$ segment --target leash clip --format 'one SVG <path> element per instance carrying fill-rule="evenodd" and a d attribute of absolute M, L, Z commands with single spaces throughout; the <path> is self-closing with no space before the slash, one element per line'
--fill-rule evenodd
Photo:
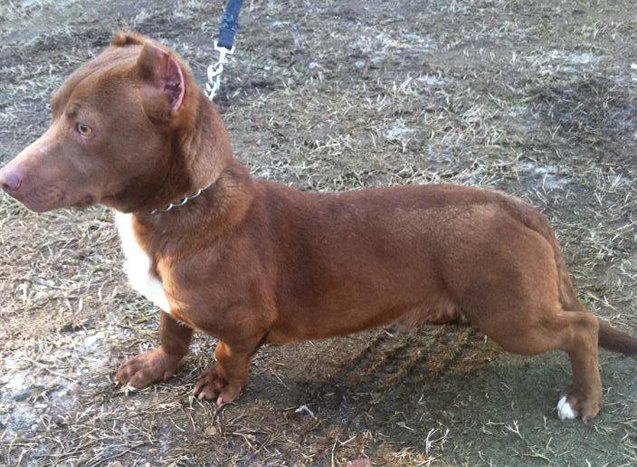
<path fill-rule="evenodd" d="M 230 49 L 219 45 L 216 40 L 214 44 L 214 49 L 219 52 L 219 58 L 216 63 L 210 64 L 207 69 L 208 82 L 206 84 L 206 95 L 212 102 L 220 86 L 221 74 L 224 72 L 224 65 L 228 63 L 228 56 L 233 55 L 234 51 L 234 46 Z"/>

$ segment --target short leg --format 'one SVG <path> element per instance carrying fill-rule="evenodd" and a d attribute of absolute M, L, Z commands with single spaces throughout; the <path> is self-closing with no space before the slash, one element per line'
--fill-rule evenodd
<path fill-rule="evenodd" d="M 575 418 L 579 415 L 584 420 L 594 417 L 599 413 L 602 397 L 601 380 L 598 365 L 598 343 L 599 323 L 596 317 L 590 313 L 584 312 L 565 312 L 569 315 L 574 315 L 570 333 L 561 347 L 566 351 L 570 357 L 573 376 L 573 383 L 567 396 L 563 397 L 558 403 L 557 409 L 560 419 L 565 420 Z"/>
<path fill-rule="evenodd" d="M 166 381 L 173 375 L 182 359 L 188 352 L 193 332 L 191 328 L 181 324 L 168 314 L 162 311 L 160 317 L 160 347 L 152 351 L 140 354 L 127 360 L 120 368 L 116 375 L 116 379 L 123 384 L 127 384 L 136 388 L 141 388 L 158 381 Z"/>
<path fill-rule="evenodd" d="M 199 399 L 216 400 L 217 405 L 228 403 L 236 398 L 244 386 L 248 383 L 250 363 L 254 355 L 265 339 L 265 334 L 257 342 L 251 340 L 232 346 L 224 342 L 219 342 L 215 350 L 216 366 L 203 372 L 199 377 L 195 385 L 194 393 Z"/>
<path fill-rule="evenodd" d="M 538 317 L 536 313 L 526 314 L 522 312 L 499 314 L 493 314 L 478 327 L 507 351 L 524 355 L 533 355 L 556 349 L 566 350 L 570 358 L 573 376 L 573 383 L 568 394 L 561 399 L 557 408 L 560 419 L 565 420 L 580 417 L 584 420 L 595 417 L 599 411 L 602 397 L 601 384 L 598 365 L 598 334 L 599 324 L 597 319 L 591 312 L 561 311 L 543 313 Z M 503 321 L 497 319 L 505 317 Z"/>

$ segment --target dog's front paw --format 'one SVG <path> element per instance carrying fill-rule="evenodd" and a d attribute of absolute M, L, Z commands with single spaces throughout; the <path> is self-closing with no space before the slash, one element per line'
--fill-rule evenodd
<path fill-rule="evenodd" d="M 127 384 L 133 387 L 140 389 L 158 381 L 166 381 L 172 376 L 177 368 L 181 358 L 167 354 L 160 347 L 158 349 L 135 356 L 129 359 L 121 366 L 116 375 L 116 380 L 122 384 Z"/>
<path fill-rule="evenodd" d="M 194 395 L 200 399 L 212 400 L 216 398 L 216 404 L 219 406 L 233 401 L 237 397 L 241 390 L 242 384 L 231 383 L 227 382 L 223 377 L 219 375 L 215 369 L 210 369 L 203 372 L 197 379 L 194 390 Z"/>

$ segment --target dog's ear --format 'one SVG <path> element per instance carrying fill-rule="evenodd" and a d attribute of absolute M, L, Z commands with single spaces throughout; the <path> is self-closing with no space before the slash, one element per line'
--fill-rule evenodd
<path fill-rule="evenodd" d="M 142 91 L 144 95 L 144 107 L 148 115 L 153 118 L 165 121 L 178 112 L 182 106 L 185 94 L 185 83 L 184 74 L 178 61 L 168 52 L 149 42 L 145 42 L 140 53 L 137 63 L 142 84 Z"/>
<path fill-rule="evenodd" d="M 138 33 L 132 32 L 117 32 L 111 42 L 111 46 L 122 47 L 129 45 L 142 45 L 146 42 L 144 37 Z"/>

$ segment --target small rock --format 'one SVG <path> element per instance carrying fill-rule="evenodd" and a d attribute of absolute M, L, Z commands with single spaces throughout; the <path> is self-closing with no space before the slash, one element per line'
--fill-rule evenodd
<path fill-rule="evenodd" d="M 204 432 L 206 436 L 214 437 L 215 436 L 218 434 L 218 429 L 213 425 L 209 425 L 205 430 Z"/>
<path fill-rule="evenodd" d="M 310 415 L 311 417 L 316 418 L 313 412 L 309 409 L 307 405 L 302 405 L 296 409 L 295 412 L 295 413 L 304 414 Z"/>

